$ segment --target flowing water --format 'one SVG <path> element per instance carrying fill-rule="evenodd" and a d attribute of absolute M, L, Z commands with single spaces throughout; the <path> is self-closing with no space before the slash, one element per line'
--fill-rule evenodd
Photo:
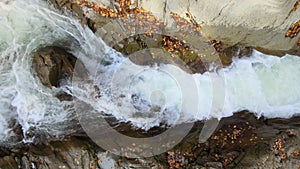
<path fill-rule="evenodd" d="M 107 115 L 112 115 L 120 121 L 131 122 L 134 126 L 146 129 L 162 124 L 172 125 L 185 122 L 208 119 L 212 117 L 222 118 L 230 116 L 235 112 L 246 109 L 269 118 L 278 117 L 287 118 L 300 113 L 300 57 L 287 55 L 281 58 L 265 55 L 255 51 L 252 56 L 234 60 L 231 66 L 202 74 L 189 74 L 171 65 L 138 66 L 108 46 L 87 27 L 81 25 L 79 21 L 67 14 L 62 14 L 43 1 L 33 0 L 0 0 L 0 83 L 0 139 L 5 140 L 13 134 L 10 124 L 11 120 L 16 120 L 20 125 L 25 136 L 24 141 L 31 141 L 36 133 L 44 133 L 53 137 L 62 136 L 73 132 L 71 121 L 76 118 L 76 100 L 89 104 L 98 112 Z M 88 74 L 82 82 L 69 80 L 59 87 L 48 88 L 41 84 L 32 65 L 33 55 L 36 50 L 46 46 L 59 46 L 66 49 L 80 60 L 84 64 Z M 75 97 L 74 101 L 60 101 L 55 95 L 65 91 Z M 99 97 L 95 97 L 96 88 L 100 89 Z"/>

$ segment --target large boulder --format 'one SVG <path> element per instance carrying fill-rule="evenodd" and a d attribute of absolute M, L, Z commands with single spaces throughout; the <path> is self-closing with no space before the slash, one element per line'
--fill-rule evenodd
<path fill-rule="evenodd" d="M 86 20 L 88 24 L 96 33 L 99 28 L 104 26 L 110 21 L 107 12 L 116 13 L 121 8 L 125 8 L 123 12 L 133 8 L 144 9 L 149 12 L 160 20 L 166 22 L 168 27 L 176 23 L 176 18 L 174 21 L 174 14 L 184 20 L 195 26 L 200 27 L 201 35 L 191 35 L 190 37 L 192 42 L 213 41 L 222 41 L 223 49 L 237 45 L 252 47 L 257 49 L 265 53 L 277 55 L 282 55 L 286 52 L 293 54 L 300 55 L 299 49 L 300 47 L 300 8 L 300 0 L 246 0 L 242 1 L 234 0 L 225 0 L 216 2 L 209 0 L 127 0 L 94 0 L 86 1 L 82 0 L 72 4 L 71 1 L 57 0 L 50 0 L 61 6 L 65 6 L 73 11 L 80 20 Z M 99 11 L 101 15 L 94 15 L 93 10 L 87 10 L 86 5 Z M 114 28 L 110 25 L 107 32 L 119 31 L 119 29 Z M 152 27 L 156 23 L 147 23 L 145 27 Z M 192 28 L 191 25 L 184 24 L 182 25 L 186 29 Z M 291 36 L 287 34 L 288 30 L 293 27 Z M 90 3 L 98 5 L 99 6 L 87 5 Z M 109 33 L 110 38 L 115 37 Z M 148 19 L 152 17 L 142 17 Z M 128 2 L 130 5 L 126 5 Z"/>
<path fill-rule="evenodd" d="M 260 0 L 242 0 L 244 1 L 232 0 L 215 1 L 207 0 L 174 0 L 170 1 L 166 0 L 136 0 L 139 7 L 145 8 L 161 19 L 163 18 L 168 22 L 172 22 L 172 18 L 167 16 L 171 13 L 176 13 L 181 17 L 194 22 L 201 26 L 201 31 L 203 36 L 211 40 L 215 39 L 222 42 L 227 45 L 231 46 L 238 44 L 255 47 L 259 47 L 270 50 L 279 50 L 286 51 L 297 48 L 297 42 L 300 37 L 299 33 L 295 38 L 287 38 L 285 35 L 289 28 L 300 19 L 300 9 L 297 9 L 300 4 L 298 0 L 268 0 L 264 1 Z"/>
<path fill-rule="evenodd" d="M 47 47 L 40 49 L 35 53 L 33 61 L 34 63 L 34 67 L 39 78 L 44 85 L 49 87 L 54 86 L 59 86 L 60 80 L 62 80 L 64 76 L 67 77 L 72 77 L 74 65 L 76 61 L 76 57 L 73 56 L 62 49 L 57 47 Z"/>

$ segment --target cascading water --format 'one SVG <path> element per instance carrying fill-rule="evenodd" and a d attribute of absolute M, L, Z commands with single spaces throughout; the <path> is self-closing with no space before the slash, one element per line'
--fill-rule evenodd
<path fill-rule="evenodd" d="M 231 116 L 233 112 L 247 109 L 270 118 L 277 117 L 288 118 L 300 112 L 300 57 L 287 55 L 281 58 L 265 55 L 255 51 L 252 56 L 248 58 L 235 59 L 231 66 L 215 72 L 190 75 L 171 65 L 149 66 L 140 66 L 136 65 L 116 51 L 109 47 L 88 28 L 80 24 L 78 20 L 57 11 L 43 1 L 33 0 L 0 1 L 0 51 L 1 55 L 0 64 L 0 139 L 4 140 L 11 135 L 10 121 L 14 119 L 20 124 L 25 136 L 25 141 L 32 140 L 27 132 L 42 132 L 54 137 L 64 135 L 72 132 L 70 121 L 75 118 L 75 111 L 74 106 L 77 102 L 61 101 L 54 96 L 62 91 L 69 93 L 75 98 L 92 106 L 96 111 L 112 115 L 121 121 L 130 121 L 134 126 L 147 129 L 164 123 L 170 125 L 207 119 L 211 117 L 221 118 Z M 60 87 L 47 88 L 41 84 L 32 67 L 33 52 L 44 46 L 58 46 L 66 49 L 82 62 L 89 73 L 85 80 L 94 82 L 77 85 L 72 85 L 71 81 Z M 184 89 L 191 87 L 179 83 L 182 81 L 194 81 L 190 83 L 195 85 L 192 91 Z M 197 98 L 191 101 L 182 96 L 196 93 Z M 94 97 L 94 85 L 100 89 L 100 97 Z M 197 106 L 197 111 L 191 110 L 191 106 Z"/>
<path fill-rule="evenodd" d="M 89 29 L 83 28 L 77 20 L 60 14 L 43 1 L 18 1 L 12 1 L 0 2 L 0 16 L 1 24 L 0 28 L 1 72 L 0 77 L 2 82 L 0 86 L 1 90 L 1 130 L 0 134 L 2 139 L 9 135 L 10 130 L 7 125 L 11 118 L 15 118 L 22 128 L 25 136 L 30 129 L 36 129 L 49 134 L 49 135 L 56 136 L 68 133 L 71 129 L 67 130 L 69 121 L 74 117 L 74 111 L 70 102 L 61 102 L 54 96 L 63 90 L 66 86 L 59 88 L 54 88 L 50 89 L 43 86 L 36 76 L 32 67 L 33 53 L 41 47 L 50 46 L 65 46 L 80 59 L 92 61 L 92 57 L 98 58 L 108 50 L 101 40 L 97 39 Z M 25 141 L 30 141 L 29 138 Z"/>

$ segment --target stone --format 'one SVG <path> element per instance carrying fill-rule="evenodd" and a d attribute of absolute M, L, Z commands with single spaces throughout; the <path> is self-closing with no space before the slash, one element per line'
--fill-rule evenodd
<path fill-rule="evenodd" d="M 3 169 L 1 168 L 5 169 L 3 168 L 8 169 L 14 169 L 18 168 L 18 164 L 17 163 L 14 159 L 13 156 L 7 156 L 0 158 L 0 168 Z"/>
<path fill-rule="evenodd" d="M 223 167 L 222 163 L 218 162 L 208 162 L 204 165 L 210 169 L 222 169 Z"/>
<path fill-rule="evenodd" d="M 287 51 L 296 48 L 298 39 L 300 38 L 300 34 L 293 38 L 286 38 L 285 34 L 291 25 L 299 20 L 300 13 L 300 9 L 292 10 L 297 0 L 270 0 L 266 1 L 256 0 L 247 0 L 243 1 L 233 0 L 227 0 L 215 2 L 208 0 L 175 0 L 171 1 L 163 0 L 136 0 L 139 7 L 143 8 L 152 12 L 156 16 L 161 19 L 163 18 L 168 22 L 173 22 L 171 17 L 167 17 L 171 12 L 176 13 L 181 17 L 193 21 L 201 26 L 202 35 L 208 39 L 221 41 L 227 45 L 232 46 L 236 44 L 247 46 L 258 47 L 270 50 L 276 50 Z"/>
<path fill-rule="evenodd" d="M 76 58 L 62 49 L 57 47 L 46 47 L 41 49 L 40 49 L 35 53 L 33 61 L 35 70 L 36 70 L 37 75 L 41 81 L 42 84 L 48 87 L 49 87 L 53 86 L 58 87 L 61 79 L 63 78 L 64 74 L 68 77 L 72 77 L 74 67 L 76 60 Z"/>
<path fill-rule="evenodd" d="M 27 169 L 51 169 L 55 168 L 76 169 L 84 169 L 88 168 L 99 169 L 99 167 L 97 163 L 98 161 L 96 154 L 99 150 L 90 140 L 86 139 L 85 140 L 78 138 L 73 137 L 63 141 L 55 141 L 51 142 L 47 145 L 31 145 L 29 150 L 25 151 L 22 153 L 11 154 L 10 156 L 5 156 L 0 158 L 0 169 L 14 169 L 18 168 Z"/>
<path fill-rule="evenodd" d="M 98 160 L 99 158 L 98 165 L 102 168 L 116 168 L 117 166 L 116 160 L 111 157 L 108 153 L 104 152 L 100 153 L 97 154 Z"/>

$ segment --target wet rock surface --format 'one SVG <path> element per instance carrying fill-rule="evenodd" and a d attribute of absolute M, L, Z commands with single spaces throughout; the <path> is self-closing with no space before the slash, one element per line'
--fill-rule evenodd
<path fill-rule="evenodd" d="M 46 145 L 42 144 L 36 145 L 30 145 L 23 147 L 22 152 L 18 153 L 12 153 L 9 155 L 5 156 L 0 159 L 0 168 L 6 169 L 10 168 L 15 169 L 19 168 L 22 169 L 49 169 L 68 168 L 72 169 L 77 168 L 84 168 L 82 169 L 91 168 L 99 168 L 98 166 L 97 151 L 99 150 L 92 142 L 87 139 L 77 138 L 70 138 L 65 140 L 52 142 Z"/>
<path fill-rule="evenodd" d="M 219 3 L 213 3 L 209 0 L 199 1 L 185 1 L 187 2 L 159 0 L 154 1 L 144 0 L 136 0 L 132 1 L 124 0 L 107 1 L 109 0 L 97 1 L 89 1 L 81 0 L 74 4 L 73 1 L 51 0 L 58 4 L 68 7 L 73 10 L 80 19 L 84 16 L 93 30 L 96 32 L 99 27 L 99 23 L 102 27 L 111 18 L 116 18 L 125 14 L 129 11 L 138 11 L 141 9 L 148 12 L 149 18 L 154 17 L 158 20 L 162 20 L 168 23 L 179 23 L 180 30 L 189 29 L 186 33 L 189 32 L 195 28 L 199 33 L 192 35 L 199 40 L 205 37 L 206 41 L 213 41 L 222 42 L 224 48 L 231 47 L 235 45 L 250 46 L 254 48 L 260 48 L 264 51 L 276 51 L 279 53 L 284 53 L 296 50 L 299 46 L 298 42 L 300 37 L 298 29 L 299 27 L 299 2 L 296 0 L 288 0 L 277 2 L 273 0 L 265 2 L 259 1 L 247 1 L 243 2 L 233 1 L 226 1 Z M 87 8 L 87 6 L 97 10 L 100 15 L 106 17 L 100 17 Z M 156 23 L 138 26 L 151 27 Z M 145 13 L 132 12 L 131 14 L 143 15 Z M 82 7 L 82 11 L 79 10 L 78 3 Z M 92 4 L 100 5 L 97 7 Z"/>
<path fill-rule="evenodd" d="M 203 122 L 197 122 L 189 133 L 177 146 L 162 154 L 147 158 L 135 159 L 129 159 L 125 157 L 116 156 L 102 149 L 86 136 L 74 137 L 70 137 L 60 141 L 55 141 L 45 144 L 31 144 L 20 146 L 19 151 L 8 149 L 6 153 L 1 155 L 0 164 L 0 168 L 50 168 L 71 168 L 85 169 L 110 168 L 175 168 L 208 168 L 212 169 L 229 168 L 296 168 L 300 167 L 300 127 L 299 117 L 295 117 L 290 119 L 269 119 L 267 120 L 262 117 L 258 119 L 254 114 L 245 111 L 237 113 L 232 116 L 221 120 L 217 129 L 208 140 L 202 143 L 198 143 L 199 134 L 203 126 Z M 134 130 L 128 130 L 126 134 L 135 137 Z"/>
<path fill-rule="evenodd" d="M 196 1 L 166 1 L 158 0 L 154 2 L 147 0 L 137 0 L 138 6 L 153 12 L 157 17 L 163 18 L 165 14 L 172 12 L 176 13 L 187 20 L 192 19 L 201 26 L 201 30 L 203 35 L 211 40 L 215 39 L 223 42 L 231 46 L 235 44 L 239 44 L 247 46 L 260 47 L 271 50 L 289 50 L 296 47 L 300 35 L 293 33 L 293 39 L 287 37 L 286 33 L 293 24 L 299 20 L 299 16 L 300 10 L 294 6 L 298 6 L 298 0 L 270 1 L 242 1 L 228 0 L 218 3 L 214 3 L 208 0 Z M 168 20 L 171 18 L 165 18 Z"/>
<path fill-rule="evenodd" d="M 226 41 L 216 38 L 203 38 L 200 23 L 191 13 L 184 14 L 185 16 L 172 12 L 170 8 L 165 11 L 161 11 L 161 13 L 170 14 L 171 18 L 166 18 L 174 26 L 178 28 L 176 32 L 171 33 L 171 37 L 168 33 L 168 27 L 161 22 L 157 12 L 150 13 L 153 9 L 161 10 L 162 6 L 158 7 L 153 3 L 149 4 L 150 1 L 138 2 L 140 1 L 129 2 L 128 0 L 116 1 L 112 3 L 108 1 L 86 1 L 82 0 L 77 2 L 72 1 L 52 0 L 51 2 L 59 8 L 65 8 L 70 9 L 75 16 L 80 20 L 87 20 L 86 24 L 110 46 L 114 48 L 130 58 L 134 62 L 138 64 L 169 63 L 176 63 L 178 59 L 184 63 L 177 64 L 182 68 L 187 67 L 192 73 L 202 73 L 207 71 L 211 63 L 228 66 L 232 61 L 232 56 L 247 56 L 251 54 L 253 48 L 263 53 L 281 56 L 285 54 L 299 55 L 300 46 L 295 45 L 296 41 L 293 39 L 285 38 L 290 43 L 285 43 L 289 48 L 283 49 L 274 47 L 268 48 L 262 45 L 258 45 L 253 42 L 248 44 L 243 42 L 239 43 L 227 43 Z M 158 56 L 161 52 L 152 49 L 160 49 L 170 54 L 164 54 L 164 59 Z M 265 40 L 267 34 L 261 35 L 252 31 L 253 35 Z M 194 42 L 206 49 L 206 53 L 198 48 L 194 48 Z M 281 38 L 277 41 L 271 38 L 270 42 L 278 44 L 282 46 Z M 182 3 L 173 2 L 175 3 L 168 5 L 174 9 Z M 142 33 L 131 31 L 137 29 L 134 27 L 138 27 Z M 294 5 L 281 6 L 288 11 L 288 7 Z M 136 23 L 130 21 L 131 18 L 141 25 L 135 25 Z M 123 17 L 130 14 L 134 17 L 130 18 Z M 293 16 L 300 10 L 291 12 Z M 224 26 L 220 26 L 219 30 L 225 30 Z M 138 54 L 138 51 L 149 50 L 142 53 Z M 232 36 L 235 32 L 230 32 L 228 36 Z M 149 10 L 149 13 L 144 11 L 144 7 Z M 211 50 L 210 46 L 212 46 L 216 49 Z M 182 4 L 184 9 L 187 4 Z M 201 45 L 208 43 L 205 47 Z M 221 33 L 222 35 L 227 36 L 227 34 Z M 259 2 L 256 6 L 261 6 Z M 255 25 L 250 25 L 250 27 L 255 27 Z M 236 36 L 232 38 L 237 38 L 240 36 Z M 162 32 L 158 34 L 154 32 Z M 214 5 L 210 4 L 208 7 Z M 284 39 L 284 32 L 282 36 Z M 262 40 L 256 40 L 259 42 Z M 139 57 L 133 56 L 138 55 Z M 275 7 L 280 8 L 280 6 Z M 241 32 L 246 33 L 246 31 Z"/>
<path fill-rule="evenodd" d="M 60 84 L 61 80 L 65 78 L 72 77 L 73 73 L 74 66 L 76 62 L 76 57 L 75 57 L 68 53 L 64 50 L 58 47 L 47 47 L 40 49 L 35 53 L 33 61 L 35 70 L 37 74 L 43 85 L 49 87 L 53 86 L 58 87 Z"/>

